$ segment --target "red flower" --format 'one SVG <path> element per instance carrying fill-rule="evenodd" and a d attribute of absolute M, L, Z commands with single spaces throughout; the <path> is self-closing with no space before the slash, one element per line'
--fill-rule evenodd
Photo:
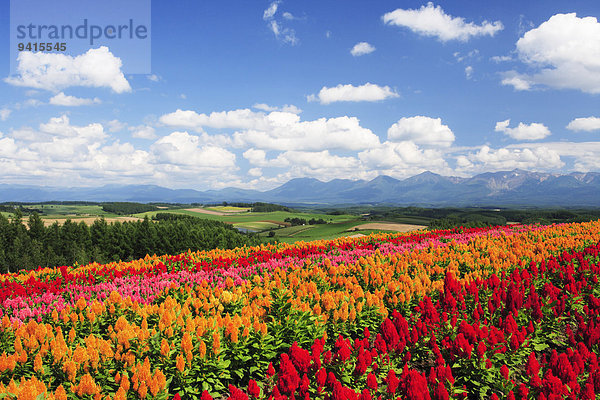
<path fill-rule="evenodd" d="M 484 342 L 482 341 L 481 340 L 478 344 L 477 349 L 477 353 L 479 358 L 482 358 L 485 353 L 487 349 L 487 348 Z"/>
<path fill-rule="evenodd" d="M 296 368 L 302 373 L 307 372 L 310 366 L 311 362 L 311 358 L 310 353 L 306 350 L 300 348 L 297 344 L 297 342 L 294 342 L 291 347 L 289 352 L 291 360 Z"/>
<path fill-rule="evenodd" d="M 270 362 L 270 363 L 267 370 L 267 377 L 270 377 L 274 375 L 275 373 L 275 371 L 272 362 Z"/>
<path fill-rule="evenodd" d="M 368 388 L 372 390 L 376 390 L 378 385 L 376 376 L 372 373 L 371 373 L 367 376 L 367 380 L 366 383 Z"/>
<path fill-rule="evenodd" d="M 319 369 L 316 375 L 317 384 L 319 387 L 323 387 L 325 385 L 327 378 L 327 373 L 325 369 L 324 368 L 320 368 L 322 369 Z"/>
<path fill-rule="evenodd" d="M 239 389 L 234 386 L 230 384 L 229 386 L 229 390 L 230 394 L 229 400 L 249 400 L 247 395 Z"/>
<path fill-rule="evenodd" d="M 277 386 L 282 394 L 286 394 L 290 395 L 294 393 L 298 387 L 300 382 L 300 377 L 298 373 L 293 364 L 286 353 L 281 355 L 281 362 L 280 367 L 279 378 Z"/>
<path fill-rule="evenodd" d="M 385 380 L 387 384 L 387 393 L 394 394 L 396 391 L 398 387 L 400 382 L 395 373 L 394 370 L 390 370 Z"/>
<path fill-rule="evenodd" d="M 428 392 L 427 382 L 426 378 L 418 372 L 414 370 L 410 370 L 407 375 L 403 373 L 403 389 L 406 395 L 406 398 L 410 400 L 430 400 L 429 391 Z"/>
<path fill-rule="evenodd" d="M 211 396 L 207 390 L 204 390 L 201 396 L 201 400 L 213 400 L 212 396 Z M 181 398 L 180 396 L 179 398 L 179 394 L 176 394 L 174 400 L 180 400 Z"/>
<path fill-rule="evenodd" d="M 371 394 L 370 393 L 368 389 L 364 389 L 359 397 L 359 400 L 372 400 Z"/>
<path fill-rule="evenodd" d="M 400 339 L 396 328 L 390 319 L 387 319 L 382 323 L 381 330 L 383 334 L 383 337 L 389 349 L 397 349 Z"/>
<path fill-rule="evenodd" d="M 179 393 L 176 393 L 173 398 L 173 400 L 181 400 L 181 395 L 180 397 Z"/>
<path fill-rule="evenodd" d="M 255 380 L 251 379 L 250 380 L 248 386 L 247 392 L 252 396 L 256 398 L 258 398 L 260 395 L 260 389 L 257 384 Z"/>
<path fill-rule="evenodd" d="M 439 381 L 437 385 L 435 388 L 433 393 L 434 399 L 439 400 L 449 400 L 449 394 L 444 384 L 440 382 Z"/>
<path fill-rule="evenodd" d="M 521 383 L 519 386 L 519 395 L 521 398 L 522 399 L 527 399 L 528 397 L 529 391 L 528 389 L 524 383 Z"/>
<path fill-rule="evenodd" d="M 508 367 L 504 364 L 500 369 L 500 372 L 503 377 L 508 380 L 509 376 L 509 372 L 510 372 Z"/>

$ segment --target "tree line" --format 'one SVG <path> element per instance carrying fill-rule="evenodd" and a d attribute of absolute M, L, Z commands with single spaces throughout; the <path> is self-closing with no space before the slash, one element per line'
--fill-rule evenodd
<path fill-rule="evenodd" d="M 258 237 L 241 233 L 231 226 L 221 222 L 182 215 L 166 214 L 157 213 L 155 222 L 148 219 L 132 222 L 117 222 L 107 223 L 102 217 L 89 226 L 83 222 L 77 223 L 67 220 L 61 225 L 56 222 L 46 227 L 37 212 L 29 215 L 25 225 L 23 213 L 18 208 L 9 219 L 0 214 L 0 272 L 13 272 L 23 269 L 34 269 L 39 266 L 46 267 L 89 263 L 93 261 L 104 263 L 121 260 L 128 261 L 144 257 L 148 254 L 177 254 L 188 250 L 207 250 L 215 248 L 232 248 L 247 245 L 258 245 L 261 241 Z"/>

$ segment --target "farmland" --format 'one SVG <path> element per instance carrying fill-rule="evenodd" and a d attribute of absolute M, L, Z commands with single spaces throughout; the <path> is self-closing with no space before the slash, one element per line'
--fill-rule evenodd
<path fill-rule="evenodd" d="M 596 398 L 600 376 L 598 370 L 599 328 L 600 221 L 549 226 L 527 225 L 385 234 L 288 244 L 281 243 L 225 250 L 213 250 L 143 258 L 136 261 L 42 269 L 1 276 L 0 390 L 28 400 L 41 394 L 49 398 L 201 398 L 205 400 L 227 396 L 237 399 L 300 398 L 371 399 L 375 398 L 442 399 L 451 397 L 486 398 Z"/>

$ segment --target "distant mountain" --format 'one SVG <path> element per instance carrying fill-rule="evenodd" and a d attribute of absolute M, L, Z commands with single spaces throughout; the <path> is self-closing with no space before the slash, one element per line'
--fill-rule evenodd
<path fill-rule="evenodd" d="M 388 176 L 380 176 L 370 181 L 337 179 L 327 182 L 323 182 L 313 178 L 296 178 L 274 189 L 265 192 L 235 188 L 227 188 L 219 190 L 200 191 L 189 189 L 170 189 L 153 185 L 110 185 L 94 188 L 56 188 L 0 184 L 0 202 L 14 201 L 35 202 L 56 200 L 161 202 L 186 203 L 233 202 L 237 201 L 250 202 L 261 201 L 285 204 L 374 204 L 440 206 L 600 206 L 600 173 L 587 173 L 553 174 L 517 170 L 480 174 L 470 178 L 446 177 L 430 172 L 425 172 L 402 181 Z"/>

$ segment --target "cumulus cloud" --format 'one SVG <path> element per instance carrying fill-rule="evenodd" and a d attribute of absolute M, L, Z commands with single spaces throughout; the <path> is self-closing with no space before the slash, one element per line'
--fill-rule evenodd
<path fill-rule="evenodd" d="M 238 147 L 252 147 L 269 150 L 298 150 L 311 151 L 329 149 L 359 150 L 379 145 L 379 138 L 370 130 L 361 126 L 359 120 L 353 117 L 322 118 L 310 121 L 302 121 L 290 118 L 293 114 L 278 113 L 280 118 L 273 118 L 273 112 L 269 116 L 271 120 L 268 129 L 261 130 L 251 129 L 234 133 L 232 142 Z"/>
<path fill-rule="evenodd" d="M 352 117 L 322 118 L 310 121 L 302 121 L 298 115 L 290 112 L 273 111 L 267 114 L 246 109 L 199 114 L 193 110 L 179 110 L 162 116 L 158 119 L 162 124 L 201 131 L 205 128 L 228 129 L 238 130 L 232 135 L 232 144 L 237 147 L 254 147 L 262 149 L 279 150 L 307 150 L 342 149 L 357 150 L 377 146 L 379 142 L 378 136 L 368 129 L 361 127 L 358 118 Z"/>
<path fill-rule="evenodd" d="M 589 117 L 585 118 L 577 118 L 571 121 L 566 127 L 568 129 L 574 131 L 593 131 L 600 130 L 600 118 L 596 117 Z"/>
<path fill-rule="evenodd" d="M 159 162 L 181 166 L 198 167 L 208 169 L 214 169 L 231 168 L 235 167 L 235 154 L 223 148 L 217 146 L 205 145 L 202 143 L 200 137 L 184 132 L 174 132 L 169 135 L 159 139 L 151 146 L 151 150 Z"/>
<path fill-rule="evenodd" d="M 474 70 L 472 66 L 467 66 L 465 69 L 465 73 L 466 79 L 470 79 L 472 78 L 473 72 Z"/>
<path fill-rule="evenodd" d="M 508 148 L 492 149 L 484 144 L 479 151 L 462 156 L 457 161 L 459 170 L 467 170 L 471 172 L 494 171 L 518 169 L 533 170 L 551 170 L 563 167 L 564 163 L 557 152 L 545 147 L 540 147 L 531 149 L 527 148 Z"/>
<path fill-rule="evenodd" d="M 299 114 L 303 111 L 301 109 L 294 105 L 289 105 L 287 104 L 283 106 L 279 107 L 273 106 L 269 106 L 268 104 L 262 103 L 257 103 L 252 106 L 252 107 L 256 109 L 268 112 L 277 111 L 287 112 L 295 114 Z"/>
<path fill-rule="evenodd" d="M 136 138 L 149 139 L 149 140 L 154 139 L 157 137 L 155 130 L 152 126 L 146 125 L 138 125 L 140 126 L 136 126 L 130 127 L 128 128 L 131 133 L 132 137 Z"/>
<path fill-rule="evenodd" d="M 247 174 L 254 177 L 258 177 L 262 176 L 263 173 L 261 168 L 250 168 L 247 173 L 249 173 Z"/>
<path fill-rule="evenodd" d="M 122 122 L 116 119 L 109 121 L 105 124 L 110 132 L 118 132 L 126 128 L 127 127 L 127 123 Z"/>
<path fill-rule="evenodd" d="M 516 47 L 519 58 L 528 68 L 537 71 L 529 74 L 512 71 L 505 72 L 502 84 L 512 86 L 517 90 L 529 90 L 537 86 L 544 86 L 559 89 L 574 89 L 589 93 L 600 93 L 600 24 L 595 17 L 578 18 L 574 12 L 569 14 L 556 14 L 536 28 L 529 30 L 516 42 Z"/>
<path fill-rule="evenodd" d="M 450 171 L 441 151 L 434 149 L 422 149 L 418 145 L 411 141 L 394 142 L 386 141 L 376 148 L 366 150 L 358 153 L 358 157 L 366 169 L 376 172 L 375 175 L 383 174 L 398 177 L 406 177 L 414 175 L 427 170 L 442 173 Z"/>
<path fill-rule="evenodd" d="M 64 186 L 78 184 L 97 184 L 99 178 L 106 182 L 112 180 L 120 183 L 127 182 L 130 177 L 134 180 L 142 176 L 148 178 L 152 177 L 155 169 L 149 153 L 135 148 L 129 144 L 111 140 L 100 123 L 94 123 L 79 125 L 72 124 L 67 116 L 63 115 L 48 120 L 36 129 L 28 127 L 10 133 L 10 137 L 3 138 L 0 144 L 1 162 L 3 169 L 3 178 L 5 182 L 45 184 L 51 181 L 53 185 Z"/>
<path fill-rule="evenodd" d="M 7 108 L 3 108 L 1 109 L 0 110 L 0 121 L 6 121 L 9 117 L 12 112 L 13 111 Z"/>
<path fill-rule="evenodd" d="M 106 87 L 117 93 L 130 92 L 131 88 L 121 69 L 122 63 L 120 59 L 112 54 L 107 47 L 103 46 L 97 49 L 91 49 L 81 55 L 73 57 L 65 54 L 39 52 L 35 53 L 25 51 L 19 54 L 17 67 L 18 75 L 3 79 L 11 85 L 43 89 L 55 92 L 67 88 L 76 86 L 95 87 Z"/>
<path fill-rule="evenodd" d="M 430 2 L 425 6 L 423 6 L 419 9 L 397 9 L 391 12 L 384 14 L 382 18 L 385 24 L 393 25 L 407 28 L 418 34 L 425 36 L 435 37 L 439 40 L 445 42 L 451 40 L 468 41 L 470 38 L 478 36 L 493 36 L 498 32 L 503 29 L 503 24 L 499 21 L 492 22 L 484 21 L 479 25 L 472 22 L 465 22 L 464 18 L 460 17 L 454 17 L 445 13 L 443 9 L 439 6 L 435 6 Z"/>
<path fill-rule="evenodd" d="M 49 104 L 53 105 L 62 106 L 83 106 L 87 105 L 100 104 L 101 100 L 98 98 L 91 99 L 87 98 L 81 98 L 63 94 L 65 93 L 61 92 L 50 98 Z"/>
<path fill-rule="evenodd" d="M 264 10 L 263 15 L 263 20 L 267 22 L 268 27 L 273 33 L 277 39 L 284 43 L 292 45 L 296 45 L 299 41 L 294 30 L 283 25 L 283 21 L 278 21 L 276 16 L 279 6 L 282 2 L 281 0 L 277 0 L 272 2 L 267 9 Z M 283 12 L 283 18 L 288 21 L 295 18 L 288 12 Z"/>
<path fill-rule="evenodd" d="M 399 94 L 397 93 L 388 86 L 380 86 L 375 84 L 368 83 L 358 86 L 354 86 L 350 84 L 343 85 L 341 84 L 331 88 L 325 87 L 322 88 L 317 95 L 311 95 L 307 96 L 307 101 L 318 101 L 322 104 L 326 105 L 335 102 L 351 102 L 368 101 L 372 102 L 399 97 Z"/>
<path fill-rule="evenodd" d="M 249 109 L 241 109 L 228 111 L 214 112 L 208 114 L 200 113 L 190 110 L 185 110 L 177 109 L 175 112 L 163 115 L 159 119 L 160 122 L 168 126 L 180 127 L 198 130 L 202 130 L 203 127 L 207 127 L 221 129 L 231 128 L 236 129 L 265 129 L 269 124 L 269 116 L 273 115 L 273 119 L 278 114 L 288 114 L 290 118 L 295 119 L 298 117 L 292 113 L 273 112 L 267 115 L 261 112 L 254 112 Z"/>
<path fill-rule="evenodd" d="M 351 50 L 350 53 L 354 56 L 360 56 L 372 53 L 376 50 L 376 48 L 367 42 L 360 42 L 356 44 L 355 44 Z"/>
<path fill-rule="evenodd" d="M 497 132 L 501 132 L 514 139 L 528 141 L 537 140 L 545 138 L 551 134 L 550 130 L 544 125 L 540 123 L 523 124 L 522 121 L 516 128 L 509 128 L 510 119 L 496 123 L 495 130 Z"/>
<path fill-rule="evenodd" d="M 573 169 L 576 171 L 588 172 L 589 171 L 597 171 L 600 167 L 600 158 L 597 157 L 600 152 L 600 142 L 568 142 L 562 141 L 560 142 L 528 143 L 515 144 L 507 146 L 511 151 L 516 150 L 523 151 L 528 148 L 531 152 L 536 152 L 544 149 L 553 153 L 557 154 L 561 157 L 573 158 Z"/>
<path fill-rule="evenodd" d="M 443 125 L 440 118 L 432 118 L 424 116 L 416 116 L 412 117 L 406 117 L 402 118 L 388 129 L 388 140 L 393 141 L 411 141 L 417 144 L 429 147 L 448 147 L 454 142 L 455 138 L 454 133 L 447 125 Z"/>

